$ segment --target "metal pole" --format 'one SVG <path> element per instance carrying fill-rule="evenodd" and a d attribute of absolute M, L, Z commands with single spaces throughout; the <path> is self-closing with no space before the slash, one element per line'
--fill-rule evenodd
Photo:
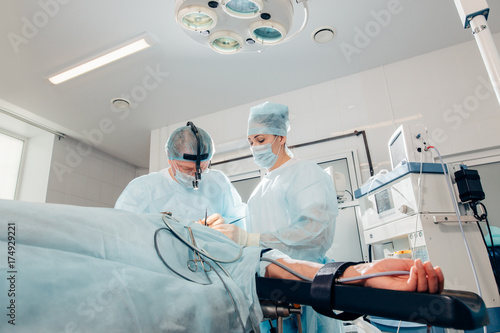
<path fill-rule="evenodd" d="M 488 28 L 486 18 L 482 15 L 476 15 L 470 22 L 471 28 L 479 49 L 494 90 L 499 103 L 500 105 L 500 57 L 492 36 L 490 29 Z"/>

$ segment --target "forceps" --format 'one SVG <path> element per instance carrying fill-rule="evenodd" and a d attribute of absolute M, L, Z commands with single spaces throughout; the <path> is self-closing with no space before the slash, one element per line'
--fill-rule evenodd
<path fill-rule="evenodd" d="M 202 263 L 201 264 L 202 269 L 206 272 L 208 272 L 212 269 L 210 265 L 207 265 L 208 269 L 204 266 L 204 261 L 201 257 L 196 250 L 193 250 L 194 255 L 194 259 L 190 259 L 187 261 L 187 265 L 189 269 L 193 272 L 196 272 L 198 268 L 198 262 Z M 192 232 L 191 228 L 188 227 L 189 232 L 192 240 L 192 245 L 196 248 L 197 248 L 194 236 Z"/>

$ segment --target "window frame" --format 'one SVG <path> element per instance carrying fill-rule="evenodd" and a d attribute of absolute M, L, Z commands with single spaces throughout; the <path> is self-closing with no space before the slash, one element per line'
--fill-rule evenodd
<path fill-rule="evenodd" d="M 17 177 L 13 200 L 19 200 L 21 185 L 23 177 L 22 178 L 23 173 L 26 156 L 26 148 L 29 140 L 30 139 L 26 137 L 9 131 L 2 128 L 0 128 L 0 134 L 1 134 L 12 137 L 12 138 L 17 139 L 23 142 L 21 155 L 19 165 L 17 176 Z"/>

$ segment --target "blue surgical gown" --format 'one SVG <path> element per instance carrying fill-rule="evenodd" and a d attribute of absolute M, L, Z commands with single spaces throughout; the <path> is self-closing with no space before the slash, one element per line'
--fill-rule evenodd
<path fill-rule="evenodd" d="M 267 174 L 253 192 L 248 202 L 247 231 L 261 234 L 260 245 L 266 247 L 277 249 L 295 259 L 324 263 L 328 261 L 326 257 L 326 251 L 331 247 L 334 236 L 335 221 L 338 214 L 338 208 L 336 192 L 331 177 L 314 162 L 291 159 L 281 166 Z M 303 307 L 304 312 L 302 322 L 304 326 L 304 332 L 341 332 L 341 322 L 319 315 L 309 307 Z M 292 320 L 286 320 L 285 333 L 294 331 Z M 261 326 L 262 331 L 266 329 Z"/>
<path fill-rule="evenodd" d="M 179 217 L 191 221 L 197 221 L 204 218 L 206 209 L 209 215 L 216 213 L 220 213 L 227 223 L 245 216 L 246 204 L 242 203 L 240 196 L 225 174 L 217 170 L 212 170 L 202 176 L 202 181 L 198 190 L 186 187 L 176 182 L 170 175 L 168 168 L 139 177 L 131 181 L 124 190 L 115 204 L 115 208 L 137 213 L 148 213 L 171 212 L 174 217 Z"/>
<path fill-rule="evenodd" d="M 332 244 L 334 235 L 335 221 L 338 214 L 338 207 L 336 194 L 332 180 L 329 175 L 314 162 L 291 159 L 280 167 L 268 173 L 254 191 L 248 202 L 248 210 L 247 227 L 248 231 L 261 234 L 260 244 L 264 246 L 277 249 L 295 259 L 325 263 L 325 254 Z"/>

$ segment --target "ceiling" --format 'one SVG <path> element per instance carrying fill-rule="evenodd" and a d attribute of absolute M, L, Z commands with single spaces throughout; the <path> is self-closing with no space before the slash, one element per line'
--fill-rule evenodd
<path fill-rule="evenodd" d="M 0 13 L 0 76 L 0 99 L 15 112 L 29 111 L 29 117 L 77 139 L 85 140 L 85 134 L 103 126 L 102 119 L 110 119 L 111 123 L 104 126 L 107 130 L 101 138 L 93 138 L 99 149 L 140 167 L 149 168 L 149 140 L 151 130 L 271 96 L 352 74 L 471 40 L 471 32 L 462 28 L 453 0 L 343 0 L 309 0 L 309 21 L 306 29 L 294 39 L 261 52 L 221 55 L 189 38 L 175 22 L 174 13 L 175 0 L 92 0 L 80 1 L 58 0 L 2 1 Z M 145 31 L 157 41 L 152 47 L 61 84 L 52 86 L 47 77 L 83 60 L 103 52 Z M 323 26 L 333 26 L 337 32 L 336 38 L 328 44 L 317 44 L 311 38 L 312 31 Z M 500 32 L 500 2 L 490 0 L 489 26 L 493 33 Z M 132 109 L 118 113 L 111 107 L 110 100 L 126 96 L 132 103 Z M 302 7 L 297 4 L 292 33 L 300 26 L 303 16 Z M 372 28 L 371 37 L 362 41 L 359 31 Z"/>

